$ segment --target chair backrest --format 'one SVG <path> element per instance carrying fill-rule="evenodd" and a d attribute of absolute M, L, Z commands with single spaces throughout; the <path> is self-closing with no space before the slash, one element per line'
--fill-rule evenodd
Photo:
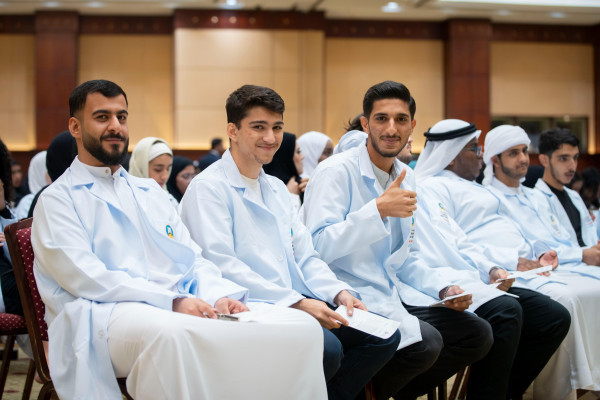
<path fill-rule="evenodd" d="M 33 271 L 34 254 L 31 244 L 31 231 L 32 217 L 7 226 L 4 231 L 11 258 L 14 272 L 23 308 L 28 333 L 30 338 L 35 361 L 40 379 L 45 383 L 51 381 L 43 341 L 48 341 L 47 325 L 44 319 L 45 311 L 45 306 L 39 294 Z"/>

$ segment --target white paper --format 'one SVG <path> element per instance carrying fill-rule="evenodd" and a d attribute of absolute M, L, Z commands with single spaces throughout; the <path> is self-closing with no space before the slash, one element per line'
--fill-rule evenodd
<path fill-rule="evenodd" d="M 516 278 L 520 278 L 528 280 L 539 276 L 538 274 L 545 272 L 552 271 L 553 267 L 551 265 L 545 266 L 525 271 L 512 271 L 508 277 L 497 280 L 499 281 Z"/>
<path fill-rule="evenodd" d="M 349 326 L 353 328 L 372 335 L 385 339 L 389 338 L 399 327 L 400 322 L 383 317 L 360 309 L 354 308 L 352 316 L 348 316 L 346 306 L 343 305 L 338 307 L 335 311 L 342 316 L 349 322 Z"/>
<path fill-rule="evenodd" d="M 444 306 L 444 304 L 446 301 L 465 296 L 470 295 L 474 294 L 473 293 L 469 291 L 465 291 L 465 292 L 458 294 L 445 297 L 444 299 L 434 303 L 430 304 L 430 307 L 435 307 Z"/>

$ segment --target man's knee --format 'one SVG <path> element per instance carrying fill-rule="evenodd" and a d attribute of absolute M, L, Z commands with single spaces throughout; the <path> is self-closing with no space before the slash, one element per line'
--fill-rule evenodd
<path fill-rule="evenodd" d="M 327 329 L 323 328 L 324 343 L 323 366 L 326 381 L 329 381 L 336 373 L 340 367 L 344 356 L 343 347 L 341 343 L 337 337 Z"/>
<path fill-rule="evenodd" d="M 427 323 L 419 320 L 422 339 L 420 342 L 415 343 L 399 351 L 397 355 L 407 360 L 411 364 L 413 368 L 420 369 L 424 371 L 433 365 L 437 359 L 443 347 L 443 339 L 441 335 L 437 330 Z"/>

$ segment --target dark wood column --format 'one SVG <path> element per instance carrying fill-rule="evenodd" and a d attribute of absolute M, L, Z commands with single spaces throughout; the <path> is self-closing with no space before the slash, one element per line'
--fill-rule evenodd
<path fill-rule="evenodd" d="M 595 153 L 600 155 L 600 24 L 595 26 L 594 43 L 594 108 L 595 130 Z"/>
<path fill-rule="evenodd" d="M 35 63 L 36 127 L 37 149 L 46 149 L 55 135 L 68 128 L 68 119 L 69 115 L 68 100 L 70 93 L 77 83 L 77 58 L 79 19 L 77 12 L 36 12 L 35 17 L 35 46 L 36 59 Z"/>
<path fill-rule="evenodd" d="M 477 127 L 483 131 L 480 139 L 482 143 L 485 134 L 490 127 L 490 42 L 492 34 L 492 26 L 490 20 L 465 20 L 458 19 L 446 21 L 446 37 L 444 49 L 445 89 L 445 118 L 456 118 L 475 123 Z"/>

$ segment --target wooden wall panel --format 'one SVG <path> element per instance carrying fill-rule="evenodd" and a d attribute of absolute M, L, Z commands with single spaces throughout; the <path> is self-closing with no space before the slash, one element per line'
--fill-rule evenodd
<path fill-rule="evenodd" d="M 445 93 L 445 117 L 461 119 L 473 123 L 485 132 L 490 126 L 490 40 L 492 32 L 492 26 L 489 20 L 449 20 L 446 26 L 447 39 L 445 43 L 444 53 Z M 479 140 L 483 143 L 484 133 Z"/>
<path fill-rule="evenodd" d="M 65 130 L 68 126 L 69 111 L 68 106 L 68 98 L 77 81 L 77 46 L 79 23 L 78 13 L 73 12 L 40 12 L 35 14 L 36 46 L 35 76 L 36 109 L 36 136 L 38 149 L 45 149 L 55 135 Z"/>

